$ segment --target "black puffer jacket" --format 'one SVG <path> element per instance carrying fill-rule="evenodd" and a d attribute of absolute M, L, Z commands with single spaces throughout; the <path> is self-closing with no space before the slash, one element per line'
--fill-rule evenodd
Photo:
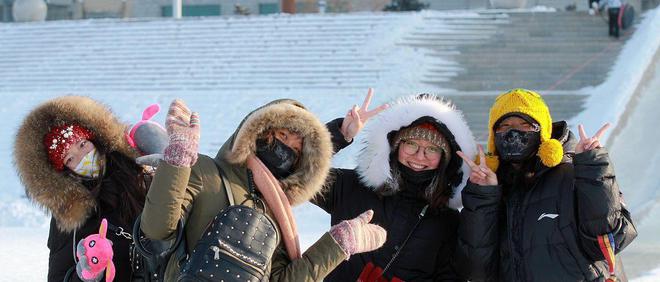
<path fill-rule="evenodd" d="M 129 260 L 130 254 L 129 250 L 132 240 L 119 234 L 119 231 L 123 230 L 129 235 L 133 226 L 124 226 L 120 224 L 120 219 L 117 206 L 111 206 L 103 203 L 99 203 L 99 210 L 91 215 L 79 229 L 75 230 L 75 238 L 74 232 L 58 230 L 56 219 L 51 219 L 50 229 L 47 244 L 50 251 L 49 257 L 48 274 L 48 281 L 55 282 L 62 282 L 68 270 L 75 267 L 75 260 L 74 248 L 80 240 L 92 234 L 98 233 L 102 218 L 106 218 L 110 226 L 107 232 L 107 238 L 112 241 L 113 253 L 114 251 L 113 260 L 116 271 L 115 281 L 131 281 L 132 277 L 131 264 Z M 109 192 L 118 197 L 119 189 L 116 185 L 109 182 L 102 184 L 103 195 L 107 196 Z M 80 281 L 74 269 L 69 281 Z"/>
<path fill-rule="evenodd" d="M 472 271 L 470 278 L 476 281 L 603 281 L 608 275 L 608 268 L 595 237 L 610 232 L 614 235 L 617 254 L 631 243 L 637 233 L 624 203 L 606 150 L 601 148 L 574 155 L 575 139 L 564 121 L 553 124 L 553 137 L 563 143 L 566 154 L 561 164 L 552 168 L 543 167 L 536 172 L 531 188 L 514 189 L 505 197 L 502 192 L 507 187 L 495 186 L 481 186 L 471 183 L 462 191 L 464 208 L 461 212 L 458 252 Z M 621 264 L 617 264 L 617 276 L 625 282 Z"/>
<path fill-rule="evenodd" d="M 404 97 L 390 104 L 388 110 L 382 112 L 367 124 L 364 147 L 358 156 L 358 165 L 355 170 L 339 169 L 332 170 L 331 185 L 313 202 L 331 215 L 331 224 L 335 225 L 344 220 L 352 219 L 370 208 L 375 212 L 372 223 L 383 227 L 387 232 L 387 239 L 383 247 L 371 252 L 353 255 L 334 270 L 324 281 L 355 281 L 369 263 L 384 269 L 419 220 L 418 225 L 396 259 L 383 276 L 389 281 L 394 277 L 406 281 L 462 281 L 466 280 L 456 271 L 455 265 L 462 265 L 455 260 L 454 254 L 456 247 L 459 215 L 460 191 L 467 181 L 469 169 L 454 153 L 459 150 L 472 157 L 475 153 L 476 143 L 461 113 L 448 102 L 427 94 L 415 97 Z M 402 128 L 425 122 L 433 124 L 449 143 L 448 164 L 442 174 L 449 182 L 432 186 L 409 179 L 401 173 L 391 141 Z M 450 197 L 447 204 L 428 209 L 420 222 L 419 216 L 424 207 L 431 202 L 424 194 L 435 193 L 439 191 Z M 339 129 L 344 120 L 338 119 L 327 124 L 332 136 L 336 152 L 347 145 Z"/>
<path fill-rule="evenodd" d="M 375 212 L 371 223 L 381 226 L 387 230 L 387 241 L 380 249 L 367 253 L 355 254 L 338 266 L 324 281 L 355 281 L 369 261 L 380 268 L 385 267 L 395 253 L 398 247 L 405 239 L 419 218 L 419 214 L 426 204 L 425 200 L 417 197 L 406 190 L 392 196 L 380 196 L 367 188 L 360 183 L 358 175 L 355 170 L 334 169 L 331 176 L 335 179 L 334 184 L 313 202 L 331 215 L 331 224 L 335 225 L 344 220 L 353 219 L 366 210 L 371 209 Z M 389 281 L 395 276 L 406 281 L 463 281 L 452 268 L 452 259 L 456 244 L 456 233 L 459 218 L 458 211 L 447 208 L 440 210 L 429 210 L 392 266 L 384 275 Z"/>

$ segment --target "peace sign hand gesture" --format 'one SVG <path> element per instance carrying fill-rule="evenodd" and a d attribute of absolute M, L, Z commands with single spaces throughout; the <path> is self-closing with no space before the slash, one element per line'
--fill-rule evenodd
<path fill-rule="evenodd" d="M 489 168 L 487 167 L 485 155 L 482 146 L 478 145 L 479 152 L 479 156 L 480 164 L 478 165 L 473 162 L 470 158 L 466 156 L 463 152 L 459 151 L 456 152 L 458 156 L 462 158 L 467 165 L 471 168 L 470 181 L 478 185 L 483 186 L 493 186 L 498 185 L 497 175 Z"/>
<path fill-rule="evenodd" d="M 370 103 L 373 96 L 373 89 L 369 88 L 367 95 L 361 107 L 354 105 L 348 112 L 345 117 L 341 126 L 340 130 L 346 140 L 349 141 L 353 139 L 362 129 L 367 121 L 372 117 L 376 115 L 390 106 L 388 104 L 384 104 L 370 111 L 368 109 Z"/>
<path fill-rule="evenodd" d="M 575 154 L 580 154 L 580 153 L 602 147 L 599 139 L 600 139 L 610 126 L 610 123 L 605 123 L 597 132 L 593 137 L 589 138 L 586 133 L 582 124 L 578 125 L 578 129 L 580 137 L 579 141 L 575 148 Z"/>

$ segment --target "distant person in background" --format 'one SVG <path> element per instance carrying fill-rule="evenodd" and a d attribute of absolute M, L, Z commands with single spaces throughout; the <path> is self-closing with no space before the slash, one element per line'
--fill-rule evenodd
<path fill-rule="evenodd" d="M 588 0 L 588 3 L 589 15 L 593 15 L 597 14 L 598 9 L 600 0 Z"/>
<path fill-rule="evenodd" d="M 465 255 L 471 271 L 471 281 L 606 281 L 627 281 L 623 268 L 615 255 L 631 243 L 638 234 L 625 205 L 607 151 L 599 141 L 608 126 L 604 126 L 592 137 L 587 136 L 582 126 L 579 126 L 580 139 L 575 138 L 564 121 L 552 122 L 549 110 L 539 94 L 525 89 L 515 89 L 497 97 L 491 109 L 488 124 L 488 156 L 480 149 L 480 164 L 475 164 L 471 158 L 459 153 L 472 169 L 469 181 L 462 194 L 463 206 L 459 230 L 459 253 Z"/>
<path fill-rule="evenodd" d="M 28 114 L 18 130 L 14 147 L 14 157 L 19 176 L 25 187 L 27 196 L 52 215 L 47 245 L 49 249 L 48 282 L 61 282 L 69 274 L 72 280 L 77 282 L 85 262 L 76 260 L 76 244 L 87 236 L 98 232 L 102 218 L 107 219 L 108 225 L 107 239 L 111 239 L 116 269 L 115 281 L 129 281 L 137 274 L 132 269 L 129 259 L 131 239 L 121 234 L 120 230 L 131 231 L 135 220 L 142 210 L 147 192 L 149 173 L 133 160 L 139 153 L 130 146 L 125 137 L 126 125 L 118 121 L 108 108 L 89 98 L 76 96 L 68 96 L 51 100 L 41 105 Z"/>
<path fill-rule="evenodd" d="M 609 25 L 609 36 L 614 37 L 618 39 L 620 34 L 620 30 L 619 17 L 622 4 L 621 0 L 606 0 L 602 2 L 601 1 L 601 5 L 607 5 L 608 9 Z"/>

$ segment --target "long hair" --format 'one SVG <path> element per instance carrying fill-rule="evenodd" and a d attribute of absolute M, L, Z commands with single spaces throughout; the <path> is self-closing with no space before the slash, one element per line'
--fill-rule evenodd
<path fill-rule="evenodd" d="M 148 188 L 145 178 L 145 173 L 144 169 L 130 158 L 118 152 L 114 151 L 105 154 L 106 160 L 106 165 L 104 174 L 100 180 L 88 180 L 83 183 L 90 188 L 91 192 L 96 198 L 99 203 L 99 208 L 101 212 L 108 211 L 113 212 L 117 212 L 119 220 L 118 224 L 125 227 L 131 228 L 136 218 L 142 212 Z"/>

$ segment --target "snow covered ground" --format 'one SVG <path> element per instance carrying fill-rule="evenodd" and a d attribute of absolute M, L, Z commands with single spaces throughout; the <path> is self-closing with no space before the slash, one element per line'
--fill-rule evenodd
<path fill-rule="evenodd" d="M 614 125 L 614 130 L 609 130 L 606 136 L 612 161 L 616 170 L 617 179 L 636 224 L 639 236 L 623 253 L 623 264 L 629 277 L 640 277 L 638 281 L 660 281 L 660 241 L 657 236 L 660 232 L 660 193 L 658 189 L 660 185 L 657 174 L 660 169 L 660 151 L 655 144 L 660 140 L 660 131 L 655 129 L 660 118 L 660 49 L 660 7 L 646 13 L 642 22 L 631 39 L 626 44 L 604 83 L 593 88 L 583 89 L 592 96 L 585 106 L 586 110 L 572 120 L 571 124 L 583 123 L 588 131 L 594 132 L 607 121 Z"/>
<path fill-rule="evenodd" d="M 640 76 L 638 81 L 645 81 L 649 84 L 637 97 L 637 106 L 611 146 L 612 154 L 621 184 L 636 218 L 641 235 L 624 254 L 626 269 L 640 268 L 635 270 L 637 281 L 660 281 L 660 245 L 654 235 L 660 231 L 658 201 L 660 194 L 655 192 L 659 184 L 654 174 L 660 169 L 660 154 L 657 149 L 658 131 L 654 129 L 659 118 L 657 108 L 660 104 L 660 71 L 656 71 L 651 77 Z M 0 211 L 0 281 L 45 281 L 48 254 L 46 246 L 48 217 L 25 199 L 23 189 L 16 176 L 11 160 L 11 152 L 17 127 L 28 112 L 39 104 L 58 95 L 54 93 L 30 93 L 12 94 L 3 92 L 0 111 L 5 127 L 0 136 L 0 177 L 2 181 Z M 219 93 L 179 91 L 175 94 L 127 92 L 121 95 L 111 95 L 102 92 L 84 93 L 107 104 L 125 122 L 134 122 L 138 120 L 144 107 L 156 102 L 165 107 L 175 97 L 182 98 L 201 115 L 202 131 L 200 151 L 205 154 L 215 155 L 216 151 L 244 116 L 253 109 L 269 101 L 284 96 L 300 100 L 324 121 L 343 115 L 351 105 L 360 103 L 367 90 L 345 90 L 319 89 L 311 93 L 300 91 L 258 91 L 247 94 L 243 91 L 230 91 Z M 329 228 L 329 218 L 319 209 L 308 204 L 296 208 L 295 212 L 301 231 L 302 246 L 307 247 Z M 606 85 L 594 88 L 592 94 L 594 98 L 601 93 L 609 93 L 606 99 L 614 99 L 616 93 L 623 93 L 633 87 L 617 88 L 615 79 L 623 75 L 634 75 L 641 68 L 639 60 L 627 60 L 620 59 Z M 649 28 L 640 28 L 631 44 L 642 44 L 625 48 L 634 52 L 640 46 L 658 51 L 657 45 L 660 23 L 660 9 L 656 9 L 645 22 Z M 607 108 L 596 101 L 588 104 L 587 111 L 577 121 L 586 123 L 588 129 L 595 129 L 606 117 L 612 122 L 618 120 L 625 106 Z M 377 105 L 401 95 L 415 93 L 386 87 L 393 84 L 375 85 L 376 97 L 372 104 Z M 352 158 L 359 149 L 359 145 L 353 145 L 336 156 L 334 164 L 341 167 L 354 167 L 356 161 Z M 594 115 L 605 111 L 614 111 L 618 113 L 607 117 Z M 642 61 L 655 65 L 657 70 L 660 63 L 656 57 L 655 61 Z M 161 123 L 164 119 L 164 112 L 154 118 Z M 408 69 L 399 69 L 399 73 L 406 73 Z M 407 65 L 413 72 L 415 65 Z"/>
<path fill-rule="evenodd" d="M 0 227 L 0 250 L 2 250 L 2 255 L 0 255 L 0 281 L 46 281 L 46 275 L 48 264 L 48 251 L 46 244 L 48 232 L 48 228 L 34 227 Z"/>
<path fill-rule="evenodd" d="M 660 132 L 656 128 L 657 123 L 660 119 L 660 112 L 658 108 L 660 104 L 660 56 L 657 56 L 653 66 L 655 70 L 653 77 L 639 94 L 633 98 L 636 106 L 629 116 L 623 129 L 614 138 L 610 149 L 612 159 L 615 165 L 618 180 L 628 205 L 634 217 L 639 236 L 624 252 L 623 261 L 629 273 L 642 274 L 650 269 L 657 268 L 653 273 L 645 274 L 655 278 L 657 282 L 660 277 L 660 241 L 657 236 L 660 232 L 660 180 L 657 175 L 660 170 L 660 151 L 657 146 L 657 140 L 660 140 Z"/>

